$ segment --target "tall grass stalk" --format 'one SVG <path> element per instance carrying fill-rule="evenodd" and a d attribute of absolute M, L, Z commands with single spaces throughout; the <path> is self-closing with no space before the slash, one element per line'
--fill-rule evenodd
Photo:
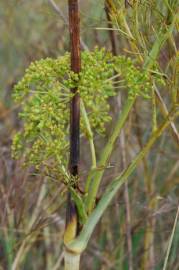
<path fill-rule="evenodd" d="M 33 226 L 38 218 L 39 215 L 41 211 L 41 208 L 44 197 L 46 193 L 46 182 L 45 180 L 41 187 L 37 201 L 36 208 L 35 208 L 28 225 L 26 233 L 27 235 L 22 242 L 19 248 L 12 264 L 12 270 L 17 270 L 21 268 L 23 264 L 28 252 L 35 241 L 39 233 L 39 231 L 38 229 L 34 231 L 33 230 Z"/>
<path fill-rule="evenodd" d="M 167 266 L 169 258 L 170 252 L 172 247 L 172 243 L 173 241 L 176 228 L 179 215 L 179 204 L 178 206 L 177 211 L 173 227 L 171 235 L 169 241 L 167 251 L 165 258 L 164 264 L 163 266 L 163 270 L 167 270 Z"/>
<path fill-rule="evenodd" d="M 128 183 L 127 181 L 124 185 L 124 190 L 125 210 L 126 210 L 125 216 L 126 234 L 127 244 L 129 263 L 128 262 L 129 267 L 129 270 L 133 270 L 133 254 L 132 247 L 131 226 L 131 214 L 130 203 L 129 194 Z M 120 167 L 123 171 L 127 166 L 126 143 L 125 135 L 125 131 L 124 127 L 121 131 L 119 141 L 119 156 L 121 156 L 121 165 Z M 111 6 L 110 1 L 106 0 L 105 3 L 106 14 L 108 22 L 108 26 L 109 28 L 113 26 L 112 16 L 111 11 L 112 13 L 110 6 Z M 113 55 L 117 55 L 117 47 L 116 36 L 114 31 L 109 31 L 109 35 L 111 43 L 112 51 Z M 120 111 L 122 107 L 122 96 L 120 92 L 119 93 L 117 99 L 117 111 Z"/>

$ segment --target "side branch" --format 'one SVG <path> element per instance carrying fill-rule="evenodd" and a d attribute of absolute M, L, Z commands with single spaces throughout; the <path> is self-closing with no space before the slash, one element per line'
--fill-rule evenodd
<path fill-rule="evenodd" d="M 127 168 L 126 170 L 125 170 L 117 177 L 110 183 L 101 199 L 98 204 L 89 217 L 88 220 L 80 234 L 80 236 L 70 243 L 69 242 L 68 248 L 77 252 L 81 252 L 85 249 L 90 238 L 93 232 L 96 225 L 106 209 L 109 205 L 121 186 L 126 182 L 128 178 L 134 171 L 138 165 L 142 160 L 148 153 L 156 141 L 170 124 L 171 119 L 172 120 L 179 115 L 179 111 L 177 106 L 169 114 L 162 125 L 153 133 L 146 144 Z"/>

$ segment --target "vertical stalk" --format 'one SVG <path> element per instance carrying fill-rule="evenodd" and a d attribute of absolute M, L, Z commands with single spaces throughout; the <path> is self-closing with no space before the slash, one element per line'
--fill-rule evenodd
<path fill-rule="evenodd" d="M 81 110 L 82 116 L 86 125 L 87 136 L 89 141 L 91 153 L 91 158 L 92 168 L 90 169 L 95 169 L 97 165 L 96 158 L 96 152 L 94 143 L 93 134 L 90 124 L 87 114 L 83 101 L 81 99 Z"/>
<path fill-rule="evenodd" d="M 132 246 L 131 227 L 131 214 L 130 203 L 128 185 L 127 180 L 124 186 L 124 196 L 126 215 L 125 213 L 126 231 L 127 245 L 128 255 L 129 261 L 128 259 L 129 270 L 133 270 L 133 257 Z M 124 127 L 121 131 L 119 139 L 119 143 L 121 154 L 121 167 L 122 171 L 127 167 L 126 150 L 126 145 Z M 112 14 L 110 2 L 111 1 L 107 0 L 105 2 L 105 7 L 106 15 L 108 22 L 108 26 L 110 29 L 113 25 L 112 18 L 111 20 Z M 116 38 L 114 31 L 109 31 L 110 38 L 112 50 L 113 55 L 117 55 L 117 51 Z M 122 106 L 121 94 L 119 91 L 118 98 L 118 106 L 119 107 L 116 109 L 120 111 Z"/>
<path fill-rule="evenodd" d="M 127 180 L 124 184 L 124 192 L 125 210 L 125 220 L 127 247 L 128 258 L 129 258 L 128 262 L 129 270 L 133 270 L 133 251 L 132 244 L 131 225 L 131 213 L 130 200 L 129 193 L 128 182 Z M 121 166 L 122 172 L 127 166 L 127 161 L 126 144 L 124 127 L 121 131 L 120 137 L 119 138 L 119 142 L 121 150 L 121 158 L 122 156 L 121 162 Z M 119 110 L 121 107 L 121 97 L 119 94 L 118 99 L 118 104 Z"/>
<path fill-rule="evenodd" d="M 74 94 L 70 106 L 70 151 L 69 170 L 72 178 L 78 178 L 79 168 L 80 148 L 79 150 L 80 140 L 80 98 L 77 87 L 70 90 Z M 70 43 L 71 53 L 71 69 L 74 73 L 79 74 L 81 67 L 80 44 L 80 26 L 79 5 L 78 0 L 68 0 L 69 20 Z M 72 198 L 71 194 L 69 189 L 68 194 L 67 202 L 66 219 L 66 228 L 64 236 L 64 244 L 67 244 L 77 236 L 78 230 L 78 215 L 76 206 Z M 65 270 L 78 270 L 80 262 L 80 255 L 78 254 L 72 253 L 65 249 Z M 75 184 L 73 184 L 73 188 L 75 188 Z"/>
<path fill-rule="evenodd" d="M 86 201 L 86 209 L 88 213 L 91 213 L 94 207 L 95 203 L 96 196 L 104 173 L 105 168 L 110 157 L 116 141 L 120 133 L 121 129 L 122 129 L 131 110 L 135 101 L 135 98 L 132 99 L 128 98 L 118 119 L 111 135 L 101 154 L 101 157 L 98 164 L 98 167 L 102 169 L 99 170 L 94 172 L 92 171 L 87 180 L 86 186 L 90 187 L 89 188 L 88 195 Z"/>
<path fill-rule="evenodd" d="M 105 9 L 106 15 L 108 22 L 108 27 L 109 29 L 112 28 L 113 24 L 111 18 L 111 11 L 110 6 L 111 8 L 110 2 L 109 0 L 105 0 Z M 117 51 L 116 38 L 114 31 L 111 31 L 110 29 L 109 34 L 111 43 L 112 51 L 113 55 L 117 55 Z"/>
<path fill-rule="evenodd" d="M 79 157 L 80 156 L 79 151 L 80 130 L 79 126 L 80 122 L 80 99 L 79 95 L 78 90 L 77 88 L 70 89 L 74 95 L 71 102 L 70 124 L 70 161 L 69 165 L 70 173 L 74 176 L 78 175 Z M 71 70 L 76 73 L 79 74 L 81 67 L 80 46 L 80 34 L 79 17 L 79 13 L 78 0 L 69 0 L 69 29 L 70 33 L 71 49 Z"/>

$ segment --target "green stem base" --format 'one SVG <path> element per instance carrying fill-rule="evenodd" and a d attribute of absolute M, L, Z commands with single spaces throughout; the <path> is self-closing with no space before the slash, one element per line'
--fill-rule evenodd
<path fill-rule="evenodd" d="M 80 258 L 81 254 L 76 254 L 71 252 L 67 250 L 65 250 L 64 259 L 65 263 L 65 267 L 64 270 L 79 270 L 80 268 Z"/>

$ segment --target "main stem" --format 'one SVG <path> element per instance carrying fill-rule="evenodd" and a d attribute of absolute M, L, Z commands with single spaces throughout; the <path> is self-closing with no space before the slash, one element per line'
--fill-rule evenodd
<path fill-rule="evenodd" d="M 80 142 L 80 98 L 77 87 L 70 90 L 74 94 L 71 102 L 70 113 L 70 151 L 69 170 L 72 178 L 78 178 L 79 171 L 79 167 L 80 149 L 79 150 Z M 69 28 L 70 36 L 71 58 L 71 69 L 74 73 L 79 74 L 81 69 L 80 42 L 80 26 L 79 7 L 78 0 L 68 0 L 69 16 Z M 79 220 L 76 206 L 72 198 L 71 194 L 69 189 L 68 194 L 67 204 L 66 219 L 66 228 L 64 236 L 64 244 L 66 245 L 72 240 L 76 238 L 78 231 Z M 73 253 L 66 249 L 65 252 L 65 270 L 78 270 L 80 263 L 80 254 Z M 73 184 L 73 188 L 76 188 L 75 184 Z M 71 182 L 76 182 L 75 180 Z"/>
<path fill-rule="evenodd" d="M 80 260 L 80 254 L 77 254 L 69 252 L 66 250 L 64 255 L 65 265 L 65 270 L 79 270 Z"/>

